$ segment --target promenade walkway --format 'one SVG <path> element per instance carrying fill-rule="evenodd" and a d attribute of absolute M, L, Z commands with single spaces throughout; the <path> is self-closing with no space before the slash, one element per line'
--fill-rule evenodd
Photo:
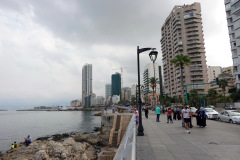
<path fill-rule="evenodd" d="M 184 129 L 181 125 L 181 121 L 175 120 L 173 124 L 167 122 L 166 118 L 166 114 L 161 114 L 160 119 L 161 122 L 156 122 L 156 117 L 155 112 L 149 111 L 149 119 L 146 119 L 143 112 L 143 118 L 144 136 L 137 136 L 137 160 L 236 160 L 240 159 L 240 125 L 221 122 L 216 121 L 212 120 L 207 120 L 207 126 L 203 128 L 196 127 L 196 122 L 194 117 L 193 124 L 195 127 L 191 129 L 191 134 L 185 133 Z"/>

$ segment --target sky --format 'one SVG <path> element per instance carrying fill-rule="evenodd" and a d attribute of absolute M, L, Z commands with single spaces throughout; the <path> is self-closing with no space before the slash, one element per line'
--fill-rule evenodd
<path fill-rule="evenodd" d="M 201 2 L 203 28 L 205 43 L 207 65 L 212 66 L 221 66 L 223 67 L 232 66 L 232 62 L 226 17 L 224 2 L 223 0 L 201 0 L 197 1 L 189 0 L 123 0 L 119 1 L 107 0 L 50 0 L 43 0 L 39 1 L 35 0 L 1 0 L 0 9 L 0 109 L 32 108 L 39 105 L 54 106 L 62 105 L 65 106 L 70 105 L 70 101 L 76 99 L 81 99 L 82 85 L 82 67 L 87 63 L 93 65 L 93 92 L 98 96 L 105 96 L 105 84 L 111 83 L 111 75 L 116 72 L 120 72 L 120 68 L 124 66 L 123 79 L 123 87 L 130 87 L 137 82 L 137 45 L 141 48 L 149 47 L 156 48 L 159 54 L 156 63 L 162 65 L 162 57 L 160 41 L 161 37 L 161 28 L 165 20 L 172 10 L 175 5 L 191 4 L 195 2 Z M 151 62 L 148 55 L 149 52 L 140 53 L 140 68 L 142 76 L 144 66 Z"/>

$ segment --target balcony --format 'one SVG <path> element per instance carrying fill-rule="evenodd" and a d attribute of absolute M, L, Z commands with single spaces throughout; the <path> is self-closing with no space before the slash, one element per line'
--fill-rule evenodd
<path fill-rule="evenodd" d="M 197 77 L 193 77 L 189 78 L 191 79 L 191 81 L 203 80 L 204 78 L 200 76 L 195 76 Z"/>
<path fill-rule="evenodd" d="M 186 30 L 187 28 L 198 27 L 198 23 L 193 23 L 191 24 L 186 24 Z"/>
<path fill-rule="evenodd" d="M 204 50 L 200 48 L 198 49 L 191 49 L 187 50 L 187 51 L 188 54 L 193 53 L 197 53 L 195 52 L 199 53 L 204 52 Z"/>
<path fill-rule="evenodd" d="M 190 58 L 202 57 L 201 56 L 201 54 L 199 53 L 195 53 L 193 54 L 188 54 Z"/>
<path fill-rule="evenodd" d="M 199 31 L 198 27 L 193 27 L 191 28 L 186 28 L 186 32 Z"/>
<path fill-rule="evenodd" d="M 201 23 L 201 19 L 195 18 L 190 19 L 184 20 L 184 23 L 187 24 L 197 23 Z"/>
<path fill-rule="evenodd" d="M 190 32 L 186 33 L 187 37 L 197 35 L 199 35 L 199 32 L 197 31 L 192 31 L 194 32 Z"/>
<path fill-rule="evenodd" d="M 200 72 L 192 72 L 191 75 L 202 75 L 204 73 Z"/>
<path fill-rule="evenodd" d="M 194 45 L 189 45 L 188 44 L 187 49 L 194 48 L 202 48 L 202 46 L 198 44 Z"/>
<path fill-rule="evenodd" d="M 200 40 L 196 39 L 195 40 L 187 41 L 187 45 L 192 44 L 194 44 L 199 43 L 197 44 L 201 43 Z"/>
<path fill-rule="evenodd" d="M 202 67 L 203 66 L 190 66 L 190 71 L 192 71 L 203 70 Z"/>

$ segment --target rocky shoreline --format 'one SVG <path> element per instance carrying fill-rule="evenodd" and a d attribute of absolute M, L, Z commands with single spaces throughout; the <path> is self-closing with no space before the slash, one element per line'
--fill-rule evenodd
<path fill-rule="evenodd" d="M 8 150 L 6 154 L 0 154 L 0 160 L 21 160 L 25 159 L 44 160 L 53 159 L 51 160 L 64 159 L 89 160 L 93 160 L 97 159 L 97 155 L 101 152 L 102 148 L 106 146 L 106 142 L 104 142 L 99 134 L 99 126 L 94 128 L 95 133 L 85 133 L 81 134 L 72 132 L 70 133 L 56 134 L 51 136 L 41 137 L 38 138 L 34 141 L 27 147 L 25 145 L 21 145 L 17 148 L 12 149 Z"/>

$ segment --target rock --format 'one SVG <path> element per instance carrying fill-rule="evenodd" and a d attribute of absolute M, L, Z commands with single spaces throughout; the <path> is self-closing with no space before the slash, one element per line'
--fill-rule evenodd
<path fill-rule="evenodd" d="M 51 137 L 49 136 L 45 137 L 40 137 L 35 140 L 37 141 L 45 141 L 49 139 Z"/>
<path fill-rule="evenodd" d="M 95 113 L 94 116 L 101 116 L 101 112 L 97 112 L 99 113 Z"/>
<path fill-rule="evenodd" d="M 100 131 L 100 127 L 94 127 L 93 131 L 97 132 Z"/>
<path fill-rule="evenodd" d="M 97 159 L 97 152 L 99 152 L 99 150 L 95 149 L 92 145 L 86 142 L 76 142 L 73 138 L 69 138 L 63 142 L 59 141 L 34 141 L 27 147 L 24 145 L 12 150 L 9 150 L 7 154 L 2 156 L 0 159 L 7 159 L 22 160 L 26 159 L 39 160 L 46 160 L 50 159 L 54 160 L 61 159 L 83 159 L 90 160 Z M 94 135 L 92 136 L 88 135 L 81 138 L 89 141 L 93 143 L 97 143 L 92 140 L 99 138 Z"/>
<path fill-rule="evenodd" d="M 102 141 L 102 140 L 99 136 L 91 134 L 85 134 L 81 135 L 76 135 L 72 138 L 77 142 L 86 142 L 91 144 L 92 145 L 101 145 Z"/>
<path fill-rule="evenodd" d="M 37 152 L 36 152 L 35 156 L 35 160 L 45 160 L 49 159 L 49 157 L 46 152 L 45 150 L 41 150 Z"/>
<path fill-rule="evenodd" d="M 67 133 L 62 133 L 64 134 L 56 134 L 51 136 L 53 137 L 52 140 L 55 141 L 61 141 L 65 138 L 67 138 L 71 136 Z"/>

